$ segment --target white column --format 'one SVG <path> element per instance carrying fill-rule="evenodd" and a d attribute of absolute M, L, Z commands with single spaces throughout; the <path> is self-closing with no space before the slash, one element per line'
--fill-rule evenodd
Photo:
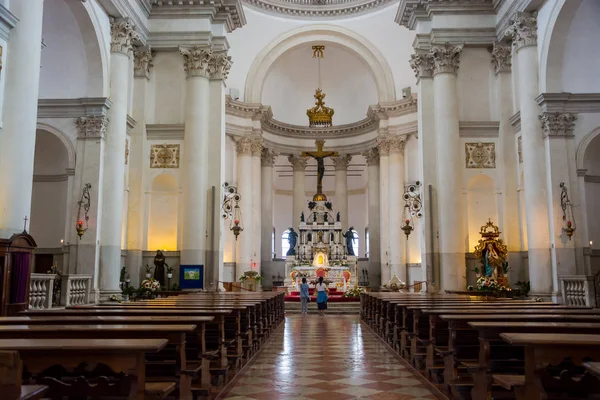
<path fill-rule="evenodd" d="M 499 201 L 501 205 L 501 218 L 498 222 L 504 242 L 508 246 L 509 256 L 509 265 L 521 266 L 521 243 L 518 184 L 518 164 L 515 135 L 509 119 L 514 115 L 512 103 L 513 94 L 512 89 L 511 62 L 511 46 L 495 43 L 492 52 L 492 63 L 495 69 L 496 79 L 496 105 L 498 118 L 500 122 L 499 135 L 498 158 L 504 161 L 499 169 L 500 181 L 504 183 Z"/>
<path fill-rule="evenodd" d="M 381 285 L 387 284 L 391 278 L 389 246 L 390 247 L 389 197 L 389 149 L 390 145 L 388 135 L 380 135 L 377 140 L 379 153 L 379 166 L 380 184 L 379 188 L 380 208 L 380 241 Z"/>
<path fill-rule="evenodd" d="M 143 156 L 147 145 L 146 134 L 146 102 L 150 69 L 153 65 L 152 63 L 153 53 L 149 47 L 138 48 L 134 53 L 134 80 L 132 118 L 137 122 L 132 132 L 131 137 L 129 160 L 129 187 L 127 221 L 127 253 L 126 264 L 127 270 L 131 277 L 131 285 L 137 287 L 141 278 L 142 255 L 144 242 L 143 238 L 145 218 L 145 196 L 146 184 L 144 176 L 144 170 L 147 164 L 147 159 Z"/>
<path fill-rule="evenodd" d="M 252 186 L 252 147 L 253 139 L 248 136 L 243 136 L 236 139 L 237 161 L 237 184 L 238 192 L 241 197 L 240 206 L 242 217 L 243 230 L 238 237 L 237 241 L 236 256 L 236 274 L 234 278 L 236 281 L 249 268 L 252 256 L 253 248 L 253 220 L 252 211 L 253 207 Z"/>
<path fill-rule="evenodd" d="M 306 209 L 305 184 L 305 170 L 307 163 L 307 159 L 301 156 L 293 155 L 288 157 L 289 162 L 292 164 L 293 170 L 293 210 L 292 227 L 296 228 L 300 222 L 301 213 Z"/>
<path fill-rule="evenodd" d="M 261 267 L 261 275 L 271 276 L 276 273 L 272 268 L 272 242 L 273 220 L 273 166 L 276 155 L 274 151 L 268 148 L 264 148 L 261 157 L 261 246 L 260 261 Z"/>
<path fill-rule="evenodd" d="M 513 36 L 518 68 L 518 94 L 520 106 L 524 183 L 524 192 L 527 227 L 529 274 L 532 295 L 550 295 L 559 289 L 553 285 L 553 275 L 550 248 L 550 242 L 548 198 L 544 142 L 539 119 L 539 107 L 535 99 L 539 96 L 538 79 L 537 36 L 537 23 L 536 18 L 526 13 L 518 12 L 515 17 L 515 21 L 509 29 Z"/>
<path fill-rule="evenodd" d="M 380 235 L 380 200 L 379 153 L 376 147 L 369 150 L 363 154 L 367 162 L 368 178 L 368 218 L 369 240 L 369 261 L 370 283 L 372 288 L 378 288 L 382 285 L 381 272 Z M 374 273 L 379 276 L 373 276 Z"/>
<path fill-rule="evenodd" d="M 437 232 L 437 218 L 429 210 L 437 210 L 435 199 L 437 191 L 437 159 L 434 116 L 435 112 L 434 101 L 433 82 L 432 78 L 434 65 L 432 53 L 417 53 L 411 56 L 410 64 L 415 73 L 419 90 L 418 103 L 418 143 L 419 167 L 423 190 L 423 217 L 419 226 L 419 235 L 421 235 L 421 262 L 422 276 L 428 282 L 427 291 L 433 291 L 439 287 L 439 270 L 435 264 L 437 245 L 435 232 Z"/>
<path fill-rule="evenodd" d="M 434 119 L 436 135 L 438 183 L 437 188 L 437 197 L 439 229 L 439 244 L 441 279 L 441 289 L 461 290 L 465 288 L 466 283 L 464 217 L 465 213 L 462 195 L 462 178 L 464 158 L 459 133 L 459 120 L 456 78 L 461 48 L 447 43 L 443 46 L 435 47 L 430 50 L 434 60 Z"/>
<path fill-rule="evenodd" d="M 184 148 L 182 162 L 182 236 L 180 264 L 184 265 L 205 264 L 207 216 L 207 164 L 209 136 L 210 106 L 209 65 L 212 55 L 212 47 L 194 47 L 192 48 L 179 48 L 184 60 L 184 68 L 187 74 L 186 89 Z"/>
<path fill-rule="evenodd" d="M 209 134 L 207 146 L 207 162 L 205 174 L 207 175 L 207 186 L 205 190 L 207 197 L 207 230 L 205 278 L 205 288 L 211 291 L 220 290 L 223 286 L 217 283 L 223 280 L 224 244 L 224 220 L 221 215 L 221 202 L 224 196 L 223 185 L 225 181 L 226 167 L 225 97 L 226 93 L 225 82 L 232 64 L 231 58 L 226 51 L 213 52 L 209 65 L 210 77 L 209 89 L 210 93 L 209 119 Z"/>
<path fill-rule="evenodd" d="M 119 283 L 121 264 L 121 245 L 123 222 L 125 171 L 125 156 L 127 120 L 129 77 L 131 73 L 129 56 L 132 51 L 132 42 L 138 38 L 138 34 L 134 31 L 134 27 L 127 19 L 121 19 L 111 23 L 111 52 L 110 97 L 112 104 L 108 114 L 109 122 L 105 144 L 102 200 L 102 219 L 100 257 L 100 286 L 101 296 L 106 297 L 115 294 L 120 294 Z"/>
<path fill-rule="evenodd" d="M 3 109 L 3 125 L 0 137 L 0 205 L 0 238 L 9 238 L 14 234 L 23 231 L 25 217 L 30 218 L 37 118 L 41 49 L 43 6 L 43 0 L 34 0 L 30 1 L 15 1 L 10 4 L 10 11 L 20 20 L 11 32 L 8 41 L 9 57 L 2 75 L 5 82 Z"/>
<path fill-rule="evenodd" d="M 261 156 L 263 147 L 262 144 L 262 139 L 260 136 L 254 137 L 252 145 L 252 156 L 251 160 L 252 168 L 252 216 L 253 220 L 252 224 L 253 228 L 252 237 L 253 237 L 252 258 L 252 268 L 255 268 L 254 263 L 259 273 L 261 268 L 260 264 L 261 258 L 261 238 L 262 234 L 261 223 L 261 188 Z"/>
<path fill-rule="evenodd" d="M 406 237 L 401 228 L 404 224 L 402 217 L 404 202 L 402 198 L 404 190 L 405 179 L 404 164 L 404 149 L 406 138 L 405 136 L 391 136 L 389 139 L 389 158 L 388 163 L 389 183 L 388 192 L 389 222 L 389 248 L 391 273 L 393 277 L 395 274 L 401 281 L 408 282 L 406 263 Z"/>
<path fill-rule="evenodd" d="M 333 157 L 333 161 L 335 168 L 335 198 L 336 206 L 340 213 L 340 219 L 343 227 L 349 228 L 348 211 L 347 174 L 347 168 L 353 156 L 345 154 Z"/>

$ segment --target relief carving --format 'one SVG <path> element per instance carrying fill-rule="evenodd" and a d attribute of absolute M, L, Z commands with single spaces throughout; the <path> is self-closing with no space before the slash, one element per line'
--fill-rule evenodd
<path fill-rule="evenodd" d="M 180 144 L 151 144 L 150 159 L 150 168 L 179 168 L 180 154 Z"/>
<path fill-rule="evenodd" d="M 466 168 L 495 168 L 495 143 L 483 143 L 479 142 L 477 143 L 465 143 L 466 159 Z"/>

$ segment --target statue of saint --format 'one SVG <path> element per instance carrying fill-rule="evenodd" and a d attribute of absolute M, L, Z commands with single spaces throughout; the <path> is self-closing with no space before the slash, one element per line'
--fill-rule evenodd
<path fill-rule="evenodd" d="M 301 222 L 305 222 L 305 219 L 304 212 L 301 212 L 300 220 Z"/>
<path fill-rule="evenodd" d="M 346 239 L 347 255 L 354 256 L 355 256 L 353 248 L 354 238 L 353 227 L 350 227 L 347 231 L 347 232 L 342 234 L 345 239 Z"/>
<path fill-rule="evenodd" d="M 501 262 L 497 252 L 494 248 L 493 242 L 488 242 L 482 254 L 484 258 L 485 262 L 485 276 L 494 278 L 492 279 L 497 279 L 497 271 L 498 263 Z"/>
<path fill-rule="evenodd" d="M 326 212 L 324 215 L 324 222 L 328 222 L 328 215 L 330 215 Z"/>
<path fill-rule="evenodd" d="M 341 222 L 341 216 L 339 210 L 336 215 L 336 222 Z"/>
<path fill-rule="evenodd" d="M 161 250 L 157 250 L 156 255 L 154 259 L 155 270 L 154 271 L 154 279 L 158 281 L 162 287 L 165 283 L 164 274 L 165 276 L 165 266 L 168 266 L 165 261 L 165 258 Z"/>
<path fill-rule="evenodd" d="M 298 234 L 296 233 L 292 227 L 290 227 L 289 230 L 288 237 L 289 249 L 286 254 L 286 256 L 295 256 L 296 254 L 295 248 L 296 246 Z"/>

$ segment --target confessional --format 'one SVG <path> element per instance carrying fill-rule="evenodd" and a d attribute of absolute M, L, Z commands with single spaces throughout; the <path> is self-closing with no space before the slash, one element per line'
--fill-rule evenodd
<path fill-rule="evenodd" d="M 24 231 L 23 233 L 15 234 L 9 239 L 0 239 L 0 314 L 3 316 L 17 315 L 20 311 L 26 310 L 28 306 L 29 293 L 31 270 L 33 262 L 34 250 L 37 246 L 33 237 Z"/>

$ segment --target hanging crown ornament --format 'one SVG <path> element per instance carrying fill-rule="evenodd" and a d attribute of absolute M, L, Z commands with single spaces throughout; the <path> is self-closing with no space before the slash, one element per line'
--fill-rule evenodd
<path fill-rule="evenodd" d="M 314 97 L 316 101 L 314 107 L 308 109 L 306 113 L 309 119 L 309 127 L 332 127 L 332 118 L 335 112 L 333 108 L 326 107 L 325 104 L 324 99 L 327 95 L 321 90 L 320 73 L 320 61 L 324 56 L 324 50 L 325 46 L 321 45 L 312 46 L 313 52 L 313 58 L 316 58 L 318 63 L 317 74 L 317 88 Z"/>
<path fill-rule="evenodd" d="M 483 238 L 488 239 L 494 239 L 499 237 L 501 232 L 499 231 L 499 227 L 493 224 L 493 223 L 490 218 L 488 221 L 485 225 L 481 227 L 480 234 Z"/>

